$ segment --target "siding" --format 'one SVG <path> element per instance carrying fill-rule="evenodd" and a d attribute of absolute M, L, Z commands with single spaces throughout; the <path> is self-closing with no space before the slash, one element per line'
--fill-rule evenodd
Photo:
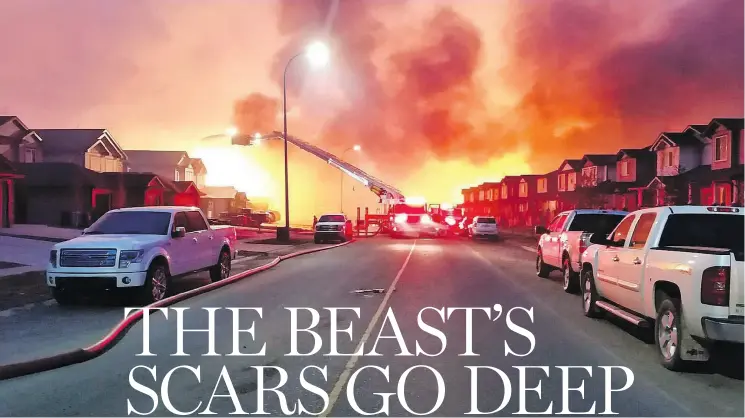
<path fill-rule="evenodd" d="M 637 163 L 635 158 L 630 158 L 624 157 L 621 161 L 617 162 L 617 169 L 615 170 L 618 175 L 617 182 L 633 182 L 637 180 Z M 623 171 L 621 167 L 623 162 L 627 163 L 628 170 L 628 174 L 626 176 L 622 175 Z"/>

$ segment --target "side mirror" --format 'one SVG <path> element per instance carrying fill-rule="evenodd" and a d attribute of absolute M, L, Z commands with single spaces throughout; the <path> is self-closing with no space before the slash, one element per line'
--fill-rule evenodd
<path fill-rule="evenodd" d="M 84 228 L 81 234 L 81 235 L 85 235 L 89 232 L 89 228 Z"/>
<path fill-rule="evenodd" d="M 535 234 L 537 235 L 541 235 L 549 232 L 547 228 L 543 226 L 535 226 L 534 231 Z"/>
<path fill-rule="evenodd" d="M 176 227 L 172 234 L 172 237 L 175 238 L 180 238 L 184 237 L 186 233 L 186 229 L 183 227 Z"/>

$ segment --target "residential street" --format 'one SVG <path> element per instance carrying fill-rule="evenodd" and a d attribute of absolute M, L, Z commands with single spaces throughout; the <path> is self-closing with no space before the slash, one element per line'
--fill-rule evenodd
<path fill-rule="evenodd" d="M 157 384 L 144 368 L 134 372 L 136 381 L 154 390 L 160 401 L 153 415 L 171 415 L 161 399 L 160 384 L 168 371 L 180 365 L 201 366 L 201 382 L 185 370 L 176 370 L 169 386 L 170 403 L 180 411 L 204 411 L 225 365 L 244 411 L 253 414 L 257 409 L 257 373 L 251 366 L 281 366 L 289 378 L 282 390 L 292 410 L 299 399 L 307 410 L 320 412 L 322 398 L 300 387 L 300 371 L 308 365 L 329 366 L 326 382 L 319 373 L 306 373 L 307 380 L 331 394 L 331 416 L 359 416 L 348 402 L 346 388 L 352 373 L 367 365 L 390 366 L 390 383 L 376 369 L 362 370 L 353 390 L 359 409 L 371 413 L 384 405 L 380 393 L 395 393 L 400 374 L 414 365 L 429 365 L 442 375 L 447 392 L 435 416 L 461 416 L 469 412 L 471 399 L 468 366 L 492 366 L 509 375 L 513 395 L 500 414 L 505 415 L 520 411 L 517 366 L 547 366 L 548 378 L 538 369 L 527 370 L 527 388 L 535 387 L 542 375 L 542 401 L 535 392 L 527 392 L 525 406 L 528 412 L 544 412 L 553 400 L 553 413 L 562 412 L 562 377 L 557 366 L 591 366 L 592 378 L 580 369 L 570 372 L 570 386 L 577 387 L 585 376 L 585 401 L 575 391 L 569 396 L 571 412 L 585 412 L 594 401 L 596 413 L 605 411 L 603 366 L 626 366 L 634 372 L 633 386 L 612 396 L 612 411 L 622 416 L 743 416 L 742 352 L 729 358 L 727 367 L 714 366 L 687 374 L 669 372 L 658 364 L 653 346 L 644 342 L 645 334 L 613 321 L 586 319 L 582 314 L 580 297 L 563 293 L 558 272 L 548 280 L 535 277 L 533 252 L 528 251 L 530 240 L 511 237 L 498 242 L 472 242 L 465 240 L 394 240 L 382 237 L 361 240 L 346 246 L 284 261 L 271 270 L 175 305 L 184 308 L 187 328 L 206 328 L 207 316 L 202 307 L 262 307 L 263 320 L 244 312 L 240 327 L 245 330 L 256 319 L 256 341 L 243 332 L 240 345 L 243 352 L 255 352 L 266 342 L 266 356 L 244 357 L 225 356 L 233 350 L 231 312 L 219 310 L 216 315 L 216 350 L 220 357 L 201 357 L 208 349 L 206 333 L 185 333 L 184 348 L 192 357 L 169 356 L 176 353 L 176 320 L 151 315 L 150 347 L 157 357 L 135 356 L 143 350 L 141 321 L 110 351 L 92 361 L 48 372 L 0 382 L 0 416 L 133 416 L 128 404 L 141 413 L 150 413 L 153 401 L 129 385 L 130 370 L 138 365 L 157 366 Z M 48 354 L 90 343 L 104 335 L 122 308 L 103 308 L 96 319 L 78 323 L 81 309 L 63 311 L 55 307 L 0 319 L 0 359 Z M 473 349 L 480 357 L 464 356 L 466 333 L 464 312 L 455 312 L 444 324 L 433 311 L 422 316 L 447 336 L 447 346 L 440 356 L 396 356 L 401 350 L 394 338 L 381 339 L 375 350 L 382 356 L 324 356 L 330 349 L 329 331 L 332 319 L 324 307 L 360 307 L 361 319 L 351 311 L 340 311 L 339 330 L 353 325 L 353 341 L 339 332 L 339 353 L 352 353 L 364 337 L 364 354 L 371 352 L 386 313 L 376 314 L 384 301 L 392 308 L 409 352 L 414 353 L 418 342 L 422 350 L 433 354 L 440 350 L 440 340 L 422 331 L 416 321 L 422 307 L 503 307 L 498 320 L 477 310 L 473 317 Z M 291 351 L 289 307 L 312 307 L 321 313 L 317 329 L 324 342 L 319 354 L 306 357 L 285 356 Z M 405 388 L 407 406 L 418 414 L 431 410 L 437 397 L 435 378 L 424 369 L 412 370 Z M 495 410 L 502 401 L 503 389 L 496 376 L 485 371 L 478 383 L 479 410 Z M 535 334 L 535 349 L 525 357 L 505 356 L 505 342 L 515 353 L 524 354 L 531 348 L 528 340 L 507 326 L 506 315 L 513 307 L 533 308 L 534 323 L 521 311 L 513 312 L 511 321 Z M 212 401 L 211 412 L 224 416 L 235 410 L 228 396 Z M 267 393 L 264 411 L 274 416 L 283 414 L 275 394 Z M 390 416 L 411 416 L 394 394 L 390 399 Z M 618 368 L 612 374 L 611 387 L 621 389 L 627 380 Z M 281 379 L 275 370 L 267 369 L 266 387 L 275 387 Z M 301 333 L 298 346 L 300 352 L 311 350 L 314 341 Z M 391 293 L 355 293 L 356 289 L 391 289 Z M 301 312 L 298 326 L 307 326 L 310 316 Z M 393 328 L 387 323 L 382 335 L 393 336 Z M 229 394 L 222 383 L 216 394 Z M 726 372 L 740 371 L 740 376 L 725 376 Z M 372 321 L 377 324 L 362 336 Z"/>

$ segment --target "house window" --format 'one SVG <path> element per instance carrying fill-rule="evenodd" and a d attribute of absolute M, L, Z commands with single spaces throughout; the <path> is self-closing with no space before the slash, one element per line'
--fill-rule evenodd
<path fill-rule="evenodd" d="M 620 166 L 621 164 L 621 175 L 624 176 L 624 177 L 629 175 L 628 162 L 627 160 L 622 160 Z"/>
<path fill-rule="evenodd" d="M 727 148 L 727 136 L 719 136 L 714 139 L 714 162 L 725 161 L 728 159 Z"/>
<path fill-rule="evenodd" d="M 537 189 L 538 193 L 546 193 L 547 191 L 547 179 L 545 178 L 539 178 L 537 184 Z"/>
<path fill-rule="evenodd" d="M 574 191 L 576 187 L 576 180 L 577 174 L 576 172 L 572 172 L 567 175 L 567 190 L 570 191 Z"/>
<path fill-rule="evenodd" d="M 589 167 L 582 168 L 582 174 L 583 178 L 582 185 L 595 185 L 597 182 L 597 166 L 593 166 Z"/>
<path fill-rule="evenodd" d="M 671 150 L 666 153 L 666 166 L 669 167 L 673 167 L 674 165 L 674 152 Z"/>
<path fill-rule="evenodd" d="M 194 175 L 193 169 L 191 167 L 187 167 L 185 170 L 185 176 L 184 180 L 187 181 L 193 181 Z"/>
<path fill-rule="evenodd" d="M 24 162 L 27 163 L 33 163 L 37 162 L 36 159 L 36 149 L 25 149 L 25 155 Z"/>
<path fill-rule="evenodd" d="M 502 188 L 502 199 L 506 199 L 508 196 L 508 190 L 507 185 L 504 185 Z"/>
<path fill-rule="evenodd" d="M 560 174 L 558 177 L 558 190 L 561 191 L 565 191 L 566 189 L 566 174 Z"/>
<path fill-rule="evenodd" d="M 519 212 L 526 212 L 527 208 L 527 204 L 523 203 L 522 203 L 520 204 L 519 205 Z"/>
<path fill-rule="evenodd" d="M 179 173 L 180 174 L 178 170 L 175 170 L 174 180 L 176 181 L 180 181 L 180 177 Z"/>
<path fill-rule="evenodd" d="M 519 188 L 519 196 L 522 197 L 527 197 L 528 195 L 528 187 L 527 183 L 523 181 L 523 182 L 520 183 Z"/>

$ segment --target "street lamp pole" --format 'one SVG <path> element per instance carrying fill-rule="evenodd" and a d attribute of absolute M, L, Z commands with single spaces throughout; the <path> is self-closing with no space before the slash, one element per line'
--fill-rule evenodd
<path fill-rule="evenodd" d="M 289 241 L 290 236 L 289 207 L 289 181 L 288 158 L 288 143 L 287 138 L 288 134 L 287 121 L 287 73 L 291 63 L 298 57 L 304 54 L 302 53 L 298 53 L 289 59 L 284 69 L 283 78 L 283 130 L 284 152 L 284 170 L 285 216 L 285 224 L 284 228 L 280 227 L 277 228 L 277 241 Z"/>

